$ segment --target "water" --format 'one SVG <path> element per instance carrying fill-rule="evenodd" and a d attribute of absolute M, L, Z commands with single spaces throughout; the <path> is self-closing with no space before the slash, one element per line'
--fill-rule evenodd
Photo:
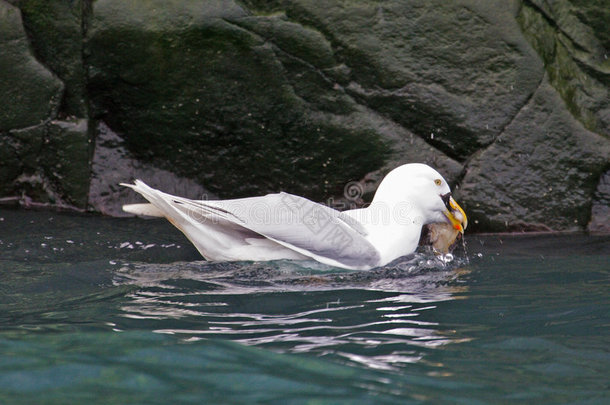
<path fill-rule="evenodd" d="M 443 263 L 425 251 L 384 268 L 366 272 L 345 271 L 309 262 L 215 263 L 203 262 L 181 234 L 160 220 L 119 219 L 41 212 L 0 210 L 0 404 L 131 403 L 201 403 L 338 404 L 431 403 L 610 404 L 610 237 L 577 235 L 533 236 L 467 236 L 468 258 L 458 251 L 451 263 Z"/>

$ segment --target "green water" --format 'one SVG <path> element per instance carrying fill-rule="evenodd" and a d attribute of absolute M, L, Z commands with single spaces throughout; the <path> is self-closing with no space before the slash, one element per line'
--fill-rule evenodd
<path fill-rule="evenodd" d="M 204 263 L 183 236 L 163 221 L 107 218 L 40 212 L 0 210 L 0 404 L 132 403 L 145 404 L 193 403 L 342 404 L 444 403 L 479 404 L 610 404 L 610 237 L 577 235 L 557 236 L 467 236 L 467 256 L 459 251 L 447 266 L 425 252 L 382 269 L 365 272 L 344 271 L 312 263 L 279 262 L 263 263 Z"/>

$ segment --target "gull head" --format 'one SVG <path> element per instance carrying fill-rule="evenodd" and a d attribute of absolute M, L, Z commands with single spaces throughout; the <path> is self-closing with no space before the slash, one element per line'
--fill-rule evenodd
<path fill-rule="evenodd" d="M 434 223 L 449 223 L 457 231 L 463 233 L 467 225 L 467 218 L 465 212 L 453 198 L 448 183 L 436 170 L 424 164 L 413 163 L 399 166 L 386 175 L 376 192 L 372 204 L 387 204 L 395 207 L 400 204 L 408 211 L 423 218 L 422 225 Z"/>

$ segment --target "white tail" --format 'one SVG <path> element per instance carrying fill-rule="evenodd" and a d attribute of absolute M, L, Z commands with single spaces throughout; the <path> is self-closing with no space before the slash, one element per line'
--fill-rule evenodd
<path fill-rule="evenodd" d="M 124 211 L 139 215 L 143 215 L 166 218 L 188 238 L 205 258 L 212 260 L 253 260 L 306 259 L 307 257 L 257 233 L 244 226 L 244 222 L 228 210 L 214 205 L 223 205 L 223 201 L 197 201 L 170 195 L 150 187 L 140 180 L 136 180 L 134 184 L 121 184 L 139 193 L 151 203 L 149 204 L 131 204 L 123 206 Z"/>
<path fill-rule="evenodd" d="M 166 216 L 162 212 L 152 204 L 148 204 L 144 203 L 145 204 L 133 204 L 123 205 L 122 209 L 126 212 L 137 215 L 141 216 L 162 217 Z"/>

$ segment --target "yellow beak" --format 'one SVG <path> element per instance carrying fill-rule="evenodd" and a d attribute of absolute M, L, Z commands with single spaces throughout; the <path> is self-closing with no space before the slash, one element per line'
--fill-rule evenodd
<path fill-rule="evenodd" d="M 454 229 L 458 230 L 459 232 L 463 233 L 466 228 L 468 223 L 466 215 L 464 211 L 454 199 L 450 196 L 449 203 L 452 210 L 445 210 L 444 213 L 451 223 Z"/>

